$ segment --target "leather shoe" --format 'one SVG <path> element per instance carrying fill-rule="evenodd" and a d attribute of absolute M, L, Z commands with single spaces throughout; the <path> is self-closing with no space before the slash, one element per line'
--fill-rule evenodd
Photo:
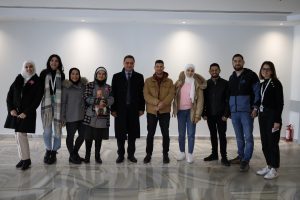
<path fill-rule="evenodd" d="M 241 164 L 241 159 L 238 155 L 236 158 L 230 160 L 230 163 L 233 164 Z"/>
<path fill-rule="evenodd" d="M 81 160 L 77 157 L 73 155 L 72 154 L 69 158 L 69 162 L 75 164 L 81 164 Z"/>
<path fill-rule="evenodd" d="M 118 164 L 123 162 L 124 161 L 124 157 L 123 156 L 119 156 L 116 160 L 117 165 Z"/>
<path fill-rule="evenodd" d="M 203 159 L 205 160 L 203 161 L 209 161 L 218 160 L 218 156 L 212 154 L 207 157 Z"/>
<path fill-rule="evenodd" d="M 166 155 L 163 155 L 163 162 L 164 164 L 168 164 L 170 161 L 168 154 L 164 154 Z"/>
<path fill-rule="evenodd" d="M 102 164 L 102 160 L 101 157 L 98 157 L 95 159 L 98 164 Z"/>
<path fill-rule="evenodd" d="M 135 163 L 137 163 L 137 159 L 133 156 L 128 156 L 127 159 L 132 162 Z"/>
<path fill-rule="evenodd" d="M 227 158 L 222 158 L 221 161 L 222 165 L 226 166 L 230 166 L 230 163 Z"/>
<path fill-rule="evenodd" d="M 150 163 L 151 159 L 151 155 L 149 155 L 147 154 L 144 159 L 144 164 Z"/>
<path fill-rule="evenodd" d="M 31 160 L 29 159 L 25 160 L 24 159 L 23 164 L 21 169 L 23 170 L 27 170 L 30 166 L 31 164 Z"/>
<path fill-rule="evenodd" d="M 17 163 L 16 168 L 21 168 L 23 164 L 23 162 L 25 161 L 21 160 Z"/>

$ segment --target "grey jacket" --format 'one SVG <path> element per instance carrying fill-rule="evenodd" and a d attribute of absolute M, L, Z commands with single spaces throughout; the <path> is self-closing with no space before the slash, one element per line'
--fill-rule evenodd
<path fill-rule="evenodd" d="M 83 98 L 83 94 L 85 89 L 85 87 L 88 81 L 87 79 L 82 77 L 80 83 L 77 84 L 79 85 L 74 85 L 71 81 L 67 80 L 64 80 L 63 84 L 62 99 L 62 115 L 61 117 L 63 122 L 73 122 L 83 120 L 84 116 L 84 112 L 85 106 Z"/>

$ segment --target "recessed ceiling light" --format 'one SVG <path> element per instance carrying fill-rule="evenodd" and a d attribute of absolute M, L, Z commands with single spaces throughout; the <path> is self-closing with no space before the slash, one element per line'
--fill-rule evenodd
<path fill-rule="evenodd" d="M 186 21 L 183 21 L 180 23 L 185 24 L 186 24 Z"/>
<path fill-rule="evenodd" d="M 281 21 L 280 26 L 284 25 L 283 21 L 282 23 Z"/>
<path fill-rule="evenodd" d="M 81 22 L 86 22 L 86 20 L 85 19 L 81 19 Z"/>

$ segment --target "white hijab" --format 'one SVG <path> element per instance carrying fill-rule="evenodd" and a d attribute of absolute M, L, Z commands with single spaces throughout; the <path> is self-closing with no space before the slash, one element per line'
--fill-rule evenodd
<path fill-rule="evenodd" d="M 188 77 L 186 73 L 187 69 L 193 68 L 191 69 L 195 70 L 195 66 L 192 64 L 186 64 L 185 67 L 185 83 L 187 83 L 191 84 L 190 96 L 192 103 L 194 103 L 195 91 L 195 83 L 194 85 L 195 80 L 194 77 Z"/>
<path fill-rule="evenodd" d="M 34 61 L 28 60 L 24 62 L 22 67 L 21 74 L 24 79 L 24 85 L 26 84 L 29 79 L 30 81 L 30 78 L 36 74 L 36 72 L 35 63 L 33 62 Z M 25 68 L 27 64 L 31 64 L 33 67 L 33 72 L 34 73 L 30 74 L 26 72 L 26 68 Z"/>

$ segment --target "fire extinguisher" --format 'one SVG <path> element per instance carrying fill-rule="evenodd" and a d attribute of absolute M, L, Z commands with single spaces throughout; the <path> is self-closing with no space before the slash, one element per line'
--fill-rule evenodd
<path fill-rule="evenodd" d="M 286 133 L 285 140 L 291 142 L 289 141 L 293 141 L 294 133 L 294 129 L 292 125 L 293 124 L 290 124 L 286 126 L 286 132 L 285 130 Z"/>

